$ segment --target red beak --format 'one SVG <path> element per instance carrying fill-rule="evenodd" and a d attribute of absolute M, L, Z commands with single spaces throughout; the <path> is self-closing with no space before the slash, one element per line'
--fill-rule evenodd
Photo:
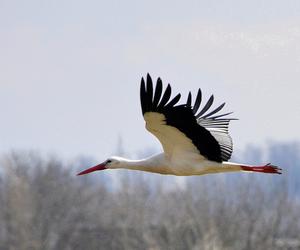
<path fill-rule="evenodd" d="M 101 163 L 101 164 L 95 166 L 87 169 L 77 174 L 78 175 L 82 175 L 90 173 L 96 171 L 108 169 L 106 168 L 106 164 L 105 163 Z"/>

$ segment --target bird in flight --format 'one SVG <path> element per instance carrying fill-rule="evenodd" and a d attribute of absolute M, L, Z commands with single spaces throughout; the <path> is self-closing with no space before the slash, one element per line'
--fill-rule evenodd
<path fill-rule="evenodd" d="M 214 109 L 211 109 L 214 99 L 213 94 L 201 108 L 202 100 L 202 93 L 200 88 L 193 103 L 191 92 L 189 92 L 186 102 L 178 104 L 182 94 L 178 94 L 171 99 L 171 87 L 169 83 L 164 90 L 162 80 L 158 77 L 155 87 L 149 74 L 147 74 L 146 81 L 142 77 L 140 88 L 140 97 L 142 113 L 145 121 L 145 125 L 147 130 L 157 137 L 163 147 L 163 152 L 145 159 L 135 160 L 131 160 L 120 157 L 111 157 L 102 163 L 78 173 L 78 175 L 84 175 L 98 170 L 115 169 L 127 169 L 145 171 L 155 173 L 182 176 L 201 175 L 214 173 L 231 172 L 238 172 L 243 171 L 276 174 L 281 174 L 281 169 L 271 164 L 255 166 L 229 162 L 233 149 L 232 140 L 228 131 L 229 122 L 236 119 L 227 117 L 232 113 L 220 113 L 225 104 L 224 103 Z"/>

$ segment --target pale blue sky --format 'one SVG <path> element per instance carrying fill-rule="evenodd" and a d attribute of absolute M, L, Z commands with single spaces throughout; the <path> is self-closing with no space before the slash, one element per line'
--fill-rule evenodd
<path fill-rule="evenodd" d="M 145 130 L 139 104 L 139 85 L 141 76 L 149 72 L 154 77 L 161 76 L 164 81 L 172 84 L 173 90 L 182 92 L 185 97 L 190 89 L 195 92 L 199 86 L 206 97 L 213 93 L 217 104 L 227 102 L 226 111 L 234 111 L 239 121 L 232 122 L 230 129 L 234 142 L 235 149 L 242 149 L 248 144 L 264 145 L 267 141 L 300 140 L 299 126 L 300 120 L 300 1 L 257 0 L 247 1 L 63 1 L 26 1 L 0 0 L 0 153 L 15 149 L 35 149 L 46 153 L 53 152 L 63 156 L 90 155 L 103 160 L 115 150 L 118 136 L 122 136 L 126 151 L 132 154 L 150 147 L 159 148 L 158 142 Z"/>

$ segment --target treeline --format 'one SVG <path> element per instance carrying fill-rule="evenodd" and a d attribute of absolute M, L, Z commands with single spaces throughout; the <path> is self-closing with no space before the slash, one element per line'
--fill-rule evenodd
<path fill-rule="evenodd" d="M 272 144 L 263 153 L 259 148 L 249 147 L 239 160 L 253 163 L 267 159 L 272 159 L 272 163 L 282 166 L 284 170 L 284 175 L 267 175 L 239 173 L 235 174 L 221 174 L 182 178 L 143 173 L 112 170 L 88 176 L 76 177 L 76 171 L 90 165 L 87 160 L 75 161 L 81 164 L 67 164 L 54 157 L 43 157 L 36 153 L 15 152 L 2 156 L 0 166 L 0 250 L 15 249 L 22 250 L 41 249 L 45 250 L 70 249 L 193 249 L 235 249 L 240 250 L 257 249 L 300 249 L 300 175 L 299 156 L 300 148 L 298 143 L 277 144 Z"/>

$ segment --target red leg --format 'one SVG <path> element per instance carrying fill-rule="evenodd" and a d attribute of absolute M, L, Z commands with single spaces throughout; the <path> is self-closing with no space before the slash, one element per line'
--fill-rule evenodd
<path fill-rule="evenodd" d="M 276 166 L 272 165 L 269 162 L 267 165 L 263 166 L 241 166 L 241 168 L 245 171 L 257 172 L 264 173 L 279 174 L 283 174 L 279 171 L 283 170 L 281 169 Z"/>

